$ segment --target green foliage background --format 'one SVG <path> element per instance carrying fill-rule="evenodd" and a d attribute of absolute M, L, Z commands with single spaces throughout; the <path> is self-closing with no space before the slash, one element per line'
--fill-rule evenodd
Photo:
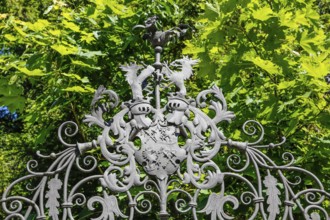
<path fill-rule="evenodd" d="M 184 55 L 189 55 L 200 60 L 197 71 L 189 84 L 190 96 L 194 96 L 201 90 L 215 84 L 222 88 L 229 104 L 229 110 L 234 111 L 236 115 L 234 122 L 221 128 L 230 139 L 243 140 L 247 139 L 240 131 L 243 123 L 248 119 L 256 119 L 264 125 L 266 134 L 264 143 L 279 142 L 283 135 L 288 139 L 283 148 L 267 152 L 277 163 L 282 163 L 281 153 L 288 150 L 296 156 L 297 164 L 315 173 L 330 191 L 330 115 L 329 96 L 324 94 L 330 89 L 323 77 L 329 73 L 329 17 L 330 3 L 326 0 L 298 0 L 294 1 L 284 0 L 265 1 L 261 0 L 224 0 L 212 1 L 198 0 L 193 2 L 186 0 L 109 0 L 63 1 L 57 0 L 29 1 L 7 1 L 0 9 L 0 42 L 3 53 L 0 57 L 0 106 L 5 105 L 13 111 L 18 110 L 20 118 L 13 123 L 20 127 L 19 131 L 13 131 L 4 126 L 0 127 L 0 163 L 1 191 L 13 180 L 24 173 L 24 162 L 34 157 L 36 150 L 47 153 L 56 152 L 62 149 L 55 137 L 59 125 L 66 120 L 74 120 L 80 126 L 79 141 L 84 142 L 92 138 L 93 132 L 82 124 L 82 119 L 88 112 L 93 93 L 99 85 L 104 85 L 108 88 L 116 91 L 123 101 L 130 98 L 129 89 L 120 70 L 118 65 L 134 61 L 153 64 L 153 52 L 149 45 L 141 39 L 140 32 L 131 30 L 134 25 L 143 23 L 146 18 L 152 15 L 158 15 L 164 29 L 183 23 L 189 24 L 193 30 L 185 41 L 181 41 L 169 45 L 164 52 L 164 60 L 172 61 Z"/>

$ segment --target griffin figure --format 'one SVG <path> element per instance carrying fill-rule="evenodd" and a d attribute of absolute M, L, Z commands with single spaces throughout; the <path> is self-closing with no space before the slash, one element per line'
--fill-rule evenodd
<path fill-rule="evenodd" d="M 162 73 L 173 83 L 179 88 L 179 92 L 177 94 L 180 96 L 184 97 L 186 94 L 186 88 L 183 81 L 188 79 L 192 76 L 193 72 L 193 66 L 197 64 L 199 60 L 194 60 L 185 56 L 181 59 L 179 59 L 172 62 L 169 67 L 167 63 L 164 63 L 164 68 L 162 69 Z M 169 68 L 171 67 L 175 67 L 180 69 L 180 71 L 173 71 Z"/>
<path fill-rule="evenodd" d="M 141 99 L 143 99 L 142 87 L 142 83 L 154 72 L 155 68 L 149 65 L 144 69 L 143 69 L 139 75 L 138 76 L 138 71 L 144 67 L 142 66 L 134 63 L 129 65 L 124 66 L 120 66 L 121 69 L 126 72 L 126 80 L 129 84 L 131 86 L 133 97 L 134 100 Z"/>

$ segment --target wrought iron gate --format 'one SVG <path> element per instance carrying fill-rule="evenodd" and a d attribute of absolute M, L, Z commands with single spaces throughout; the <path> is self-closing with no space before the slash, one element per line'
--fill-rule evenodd
<path fill-rule="evenodd" d="M 142 25 L 138 25 L 134 28 L 144 28 L 146 32 L 144 38 L 150 41 L 155 51 L 155 64 L 149 65 L 128 64 L 121 67 L 132 90 L 133 99 L 120 103 L 117 93 L 100 86 L 97 90 L 91 103 L 92 109 L 90 114 L 85 116 L 84 123 L 101 128 L 101 133 L 96 139 L 86 143 L 71 143 L 78 131 L 78 125 L 71 121 L 65 122 L 58 128 L 58 138 L 65 148 L 62 152 L 46 155 L 36 152 L 41 159 L 54 160 L 44 172 L 34 171 L 38 166 L 38 162 L 34 160 L 28 162 L 27 167 L 29 174 L 13 182 L 4 193 L 1 200 L 2 208 L 7 214 L 6 219 L 29 219 L 33 215 L 37 219 L 76 219 L 80 217 L 74 213 L 82 211 L 81 207 L 85 207 L 93 219 L 110 219 L 121 218 L 135 219 L 144 218 L 175 219 L 179 218 L 190 219 L 210 218 L 214 220 L 219 219 L 294 219 L 295 213 L 300 212 L 304 219 L 329 219 L 328 213 L 325 209 L 330 195 L 316 176 L 307 170 L 294 166 L 294 156 L 288 152 L 283 154 L 284 165 L 277 165 L 264 152 L 285 144 L 285 138 L 279 143 L 262 144 L 264 129 L 260 123 L 250 120 L 243 124 L 243 132 L 250 136 L 259 135 L 255 142 L 239 142 L 226 137 L 219 128 L 221 122 L 234 119 L 234 113 L 229 111 L 222 90 L 216 86 L 201 92 L 194 98 L 187 97 L 184 82 L 193 74 L 193 66 L 199 61 L 184 57 L 169 63 L 161 61 L 161 53 L 166 43 L 174 36 L 183 34 L 187 29 L 184 25 L 165 31 L 158 31 L 155 25 L 157 17 L 151 17 Z M 26 197 L 11 194 L 12 188 L 26 182 L 26 189 L 32 196 Z M 178 92 L 167 93 L 167 104 L 162 104 L 160 91 L 174 84 Z M 98 151 L 108 166 L 104 172 L 97 173 L 100 160 L 94 154 Z M 75 183 L 69 181 L 72 175 L 80 177 L 80 181 Z M 113 115 L 109 121 L 103 118 L 107 112 Z M 290 173 L 298 173 L 295 179 L 288 178 Z M 95 192 L 86 192 L 85 187 L 95 188 Z M 308 179 L 310 183 L 302 189 L 301 185 Z M 214 112 L 211 116 L 205 113 L 206 108 Z M 155 85 L 150 87 L 151 80 Z M 157 213 L 153 217 L 149 213 Z"/>

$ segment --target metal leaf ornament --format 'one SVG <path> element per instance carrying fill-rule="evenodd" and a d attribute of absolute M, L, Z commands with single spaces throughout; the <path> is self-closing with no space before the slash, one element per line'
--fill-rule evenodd
<path fill-rule="evenodd" d="M 267 200 L 267 204 L 269 204 L 267 210 L 269 213 L 268 220 L 275 220 L 277 215 L 280 213 L 279 207 L 281 204 L 281 202 L 279 196 L 281 194 L 279 190 L 276 185 L 277 185 L 277 179 L 273 176 L 269 174 L 268 174 L 263 182 L 267 188 L 267 190 L 266 192 L 268 196 Z"/>
<path fill-rule="evenodd" d="M 57 179 L 58 178 L 53 178 L 48 182 L 48 186 L 49 190 L 46 194 L 45 197 L 48 198 L 47 202 L 45 205 L 45 207 L 49 208 L 49 216 L 51 216 L 53 220 L 58 220 L 59 211 L 58 208 L 60 205 L 57 199 L 61 197 L 60 196 L 58 192 L 59 189 L 61 189 L 62 184 L 61 180 Z"/>
<path fill-rule="evenodd" d="M 117 217 L 128 218 L 128 216 L 124 215 L 120 210 L 118 206 L 118 202 L 116 197 L 112 195 L 109 196 L 104 190 L 103 194 L 103 198 L 99 196 L 95 196 L 90 199 L 89 200 L 87 204 L 88 208 L 92 211 L 96 208 L 93 207 L 93 204 L 97 202 L 101 204 L 103 208 L 102 214 L 99 217 L 95 218 L 90 218 L 93 220 L 114 220 L 116 219 L 115 216 Z"/>
<path fill-rule="evenodd" d="M 230 219 L 234 219 L 234 217 L 227 215 L 224 211 L 224 204 L 227 202 L 229 202 L 233 204 L 233 209 L 237 209 L 239 205 L 238 199 L 233 196 L 230 195 L 224 196 L 222 191 L 220 194 L 213 193 L 209 196 L 208 201 L 206 205 L 203 210 L 199 211 L 199 212 L 203 213 L 203 212 L 207 214 L 207 215 L 211 214 L 211 220 L 215 220 L 220 219 L 218 220 Z"/>

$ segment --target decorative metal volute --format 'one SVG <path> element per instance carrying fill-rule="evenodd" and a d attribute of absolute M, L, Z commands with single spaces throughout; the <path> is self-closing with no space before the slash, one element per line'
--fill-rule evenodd
<path fill-rule="evenodd" d="M 137 219 L 139 215 L 166 220 L 171 216 L 175 218 L 199 219 L 209 215 L 212 220 L 221 219 L 295 219 L 295 215 L 307 219 L 330 219 L 324 207 L 330 196 L 316 176 L 309 171 L 294 166 L 294 156 L 289 153 L 283 153 L 284 165 L 278 165 L 265 154 L 263 150 L 281 146 L 286 142 L 284 137 L 280 143 L 261 144 L 265 131 L 260 123 L 250 120 L 244 123 L 242 132 L 251 137 L 258 136 L 254 142 L 233 141 L 225 136 L 221 130 L 221 121 L 230 122 L 234 117 L 234 113 L 229 111 L 222 90 L 215 85 L 209 89 L 199 93 L 196 98 L 188 97 L 185 82 L 192 76 L 194 67 L 199 61 L 186 57 L 169 62 L 161 62 L 161 52 L 171 37 L 178 36 L 186 32 L 185 25 L 165 31 L 158 30 L 156 26 L 157 17 L 151 17 L 143 24 L 134 27 L 145 29 L 144 39 L 148 40 L 155 49 L 155 63 L 148 65 L 130 64 L 120 66 L 132 91 L 132 99 L 121 103 L 117 94 L 100 86 L 97 90 L 91 103 L 91 113 L 85 116 L 84 122 L 91 126 L 98 126 L 102 131 L 99 136 L 87 143 L 74 143 L 70 142 L 78 132 L 78 125 L 70 120 L 59 127 L 58 138 L 65 148 L 62 152 L 46 155 L 36 152 L 40 158 L 53 160 L 52 164 L 43 172 L 35 171 L 39 163 L 34 160 L 28 162 L 27 167 L 29 174 L 13 182 L 3 194 L 1 201 L 3 210 L 7 215 L 6 219 L 27 219 L 35 217 L 37 219 L 79 219 L 81 209 L 89 210 L 92 219 L 114 219 L 118 218 Z M 11 194 L 14 186 L 25 182 L 31 197 L 25 197 Z M 171 85 L 167 104 L 161 105 L 160 97 L 164 84 Z M 149 80 L 156 80 L 154 91 L 148 93 L 145 83 Z M 302 178 L 309 179 L 311 184 L 307 187 L 300 187 Z M 102 160 L 89 152 L 97 152 L 97 148 L 101 152 Z M 105 120 L 104 113 L 113 113 L 111 120 Z M 69 177 L 74 174 L 78 181 L 73 183 Z M 31 180 L 38 181 L 34 188 L 29 185 Z M 214 113 L 209 115 L 202 110 L 207 108 Z M 288 179 L 292 174 L 296 175 L 296 180 Z M 150 217 L 152 212 L 158 216 Z M 106 97 L 107 102 L 100 101 Z"/>

